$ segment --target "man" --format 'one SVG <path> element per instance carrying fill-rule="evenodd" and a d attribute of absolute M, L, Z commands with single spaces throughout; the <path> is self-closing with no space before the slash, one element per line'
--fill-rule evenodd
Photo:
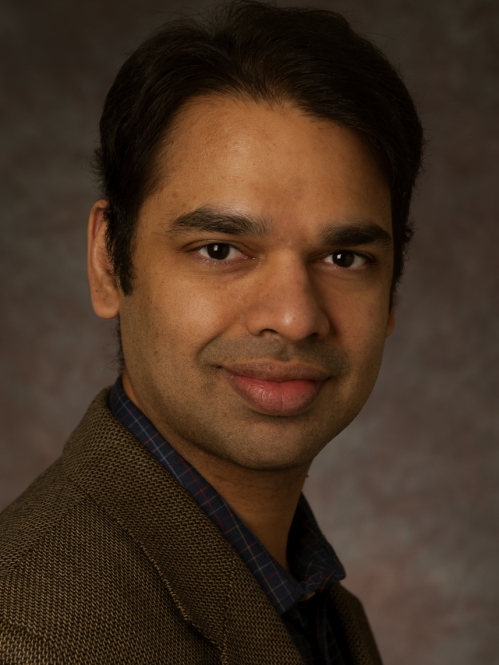
<path fill-rule="evenodd" d="M 129 57 L 108 94 L 101 122 L 101 145 L 97 154 L 104 194 L 90 213 L 88 265 L 92 303 L 98 316 L 119 319 L 123 361 L 122 374 L 114 387 L 98 395 L 57 461 L 0 518 L 0 662 L 5 663 L 232 664 L 236 665 L 321 663 L 361 665 L 381 662 L 360 603 L 340 585 L 344 569 L 319 529 L 301 492 L 311 461 L 359 412 L 375 384 L 386 337 L 394 328 L 393 298 L 410 232 L 407 221 L 412 189 L 420 164 L 422 134 L 416 111 L 403 83 L 385 58 L 335 13 L 244 2 L 226 5 L 206 23 L 179 22 L 167 25 Z"/>

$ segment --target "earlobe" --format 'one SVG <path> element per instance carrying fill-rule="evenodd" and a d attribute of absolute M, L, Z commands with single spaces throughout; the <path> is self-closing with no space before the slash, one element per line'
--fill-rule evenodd
<path fill-rule="evenodd" d="M 119 314 L 120 304 L 120 293 L 117 280 L 113 273 L 110 259 L 106 246 L 106 225 L 105 212 L 108 202 L 102 199 L 95 203 L 91 210 L 88 223 L 88 248 L 87 263 L 91 300 L 95 312 L 100 318 L 110 319 L 114 318 Z"/>
<path fill-rule="evenodd" d="M 393 304 L 390 309 L 388 317 L 386 333 L 386 337 L 390 336 L 393 332 L 395 328 L 395 307 Z"/>

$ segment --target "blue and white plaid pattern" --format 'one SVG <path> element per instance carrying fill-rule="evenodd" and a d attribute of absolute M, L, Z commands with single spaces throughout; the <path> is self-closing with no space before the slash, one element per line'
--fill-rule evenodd
<path fill-rule="evenodd" d="M 323 663 L 327 665 L 342 665 L 343 661 L 327 617 L 326 608 L 327 603 L 319 600 L 327 598 L 327 591 L 346 576 L 344 570 L 333 549 L 323 536 L 303 495 L 300 499 L 290 533 L 288 552 L 290 561 L 295 577 L 288 573 L 271 555 L 218 492 L 185 460 L 178 454 L 127 396 L 123 389 L 120 376 L 109 394 L 109 404 L 114 415 L 161 463 L 193 498 L 234 547 L 259 583 L 277 612 L 281 615 L 306 663 Z M 314 602 L 300 600 L 314 593 Z M 308 608 L 313 611 L 314 619 L 311 624 Z"/>

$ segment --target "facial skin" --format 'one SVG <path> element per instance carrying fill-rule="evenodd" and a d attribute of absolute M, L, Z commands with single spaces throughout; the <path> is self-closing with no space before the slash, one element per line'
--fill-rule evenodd
<path fill-rule="evenodd" d="M 193 102 L 181 112 L 160 159 L 161 184 L 145 202 L 140 213 L 133 254 L 135 280 L 132 294 L 125 297 L 110 272 L 104 244 L 103 200 L 94 205 L 89 224 L 89 271 L 93 304 L 98 315 L 108 319 L 119 315 L 126 368 L 124 376 L 125 390 L 175 448 L 217 486 L 228 482 L 227 477 L 254 479 L 248 484 L 258 485 L 260 478 L 287 478 L 296 500 L 311 462 L 325 444 L 346 427 L 362 408 L 375 383 L 386 337 L 395 325 L 390 304 L 393 257 L 389 188 L 366 141 L 351 130 L 306 116 L 290 105 L 274 106 L 224 97 L 208 97 Z"/>

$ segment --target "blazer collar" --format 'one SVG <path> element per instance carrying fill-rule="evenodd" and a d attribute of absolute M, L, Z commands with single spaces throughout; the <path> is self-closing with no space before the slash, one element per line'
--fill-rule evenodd
<path fill-rule="evenodd" d="M 141 446 L 133 435 L 114 418 L 107 405 L 108 389 L 98 395 L 65 447 L 62 462 L 67 475 L 126 530 L 154 566 L 184 619 L 220 650 L 223 662 L 250 665 L 260 662 L 270 665 L 299 665 L 303 662 L 281 619 L 249 570 L 226 539 L 176 480 Z"/>

